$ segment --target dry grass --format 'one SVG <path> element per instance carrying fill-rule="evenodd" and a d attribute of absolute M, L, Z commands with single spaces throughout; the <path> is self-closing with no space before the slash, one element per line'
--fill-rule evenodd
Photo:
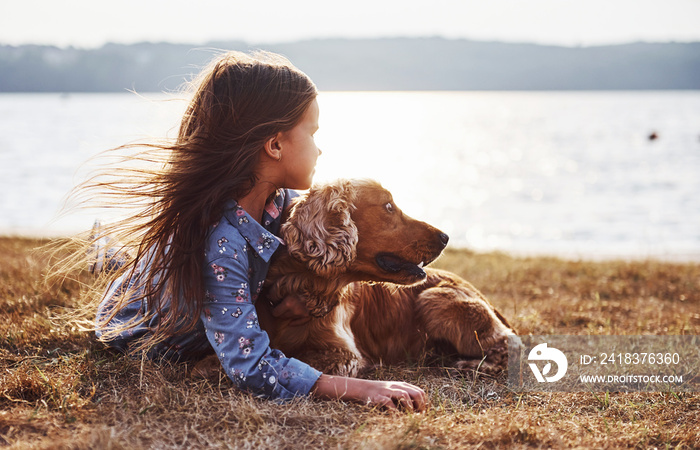
<path fill-rule="evenodd" d="M 12 448 L 299 448 L 369 448 L 556 447 L 654 447 L 697 448 L 700 444 L 700 394 L 667 393 L 639 394 L 521 394 L 509 391 L 501 380 L 475 380 L 447 369 L 415 367 L 379 368 L 367 377 L 406 380 L 426 389 L 433 405 L 425 414 L 391 413 L 353 404 L 299 400 L 283 406 L 238 392 L 227 379 L 212 381 L 187 379 L 185 367 L 160 365 L 110 354 L 85 333 L 51 324 L 48 319 L 54 308 L 70 305 L 81 287 L 73 282 L 47 289 L 41 284 L 46 259 L 28 252 L 41 242 L 15 238 L 0 239 L 0 445 Z M 657 262 L 571 262 L 547 258 L 515 258 L 500 254 L 477 255 L 464 251 L 449 251 L 437 264 L 464 276 L 483 291 L 512 322 L 521 334 L 700 334 L 700 267 L 696 264 L 673 264 Z"/>

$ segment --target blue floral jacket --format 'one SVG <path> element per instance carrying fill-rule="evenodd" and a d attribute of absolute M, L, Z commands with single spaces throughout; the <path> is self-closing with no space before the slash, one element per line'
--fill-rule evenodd
<path fill-rule="evenodd" d="M 268 398 L 285 399 L 308 394 L 321 373 L 301 361 L 287 357 L 278 350 L 271 349 L 268 335 L 260 328 L 254 304 L 262 289 L 272 255 L 282 243 L 275 235 L 279 232 L 282 212 L 296 194 L 292 191 L 280 190 L 272 201 L 265 208 L 262 225 L 256 221 L 234 201 L 227 203 L 223 216 L 209 233 L 205 250 L 205 263 L 202 276 L 206 290 L 204 307 L 197 327 L 193 331 L 170 338 L 150 351 L 149 357 L 161 356 L 183 359 L 201 353 L 209 346 L 213 348 L 227 374 L 238 387 Z M 145 323 L 130 327 L 107 344 L 125 351 L 130 342 L 146 335 L 159 319 L 155 316 Z M 136 282 L 125 275 L 112 283 L 98 309 L 98 318 L 110 313 L 109 306 L 119 292 Z M 120 310 L 106 327 L 117 326 L 141 317 L 146 308 L 141 302 L 130 304 Z M 150 268 L 141 267 L 136 276 Z M 98 337 L 103 334 L 103 330 L 97 330 Z"/>

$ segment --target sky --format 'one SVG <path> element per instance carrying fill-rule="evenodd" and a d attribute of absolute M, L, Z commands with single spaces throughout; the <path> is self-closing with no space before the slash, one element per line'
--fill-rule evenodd
<path fill-rule="evenodd" d="M 147 41 L 201 44 L 218 40 L 241 40 L 251 44 L 275 43 L 320 38 L 423 37 L 432 36 L 508 42 L 522 42 L 569 46 L 589 46 L 637 42 L 700 41 L 700 0 L 389 0 L 330 1 L 326 0 L 189 0 L 0 0 L 0 45 L 38 44 L 87 48 L 99 47 L 107 42 L 130 43 Z"/>

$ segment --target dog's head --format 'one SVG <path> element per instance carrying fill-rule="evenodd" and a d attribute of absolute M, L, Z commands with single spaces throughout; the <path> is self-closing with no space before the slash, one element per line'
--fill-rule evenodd
<path fill-rule="evenodd" d="M 422 267 L 437 258 L 447 244 L 448 236 L 426 223 L 407 217 L 394 203 L 392 195 L 377 182 L 369 180 L 339 180 L 325 185 L 316 185 L 307 194 L 296 201 L 290 213 L 288 221 L 282 226 L 282 235 L 291 256 L 307 265 L 310 270 L 323 277 L 331 277 L 346 273 L 352 274 L 365 281 L 382 281 L 400 284 L 411 284 L 424 279 L 426 275 Z"/>

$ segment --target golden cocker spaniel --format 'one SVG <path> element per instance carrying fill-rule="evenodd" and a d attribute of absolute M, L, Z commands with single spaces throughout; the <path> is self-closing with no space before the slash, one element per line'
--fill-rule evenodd
<path fill-rule="evenodd" d="M 515 334 L 508 322 L 477 289 L 460 277 L 449 272 L 423 267 L 438 257 L 447 244 L 448 237 L 438 229 L 407 216 L 395 205 L 391 193 L 372 180 L 339 180 L 331 183 L 316 186 L 294 203 L 280 232 L 286 244 L 286 252 L 281 249 L 272 264 L 266 282 L 266 301 L 259 301 L 257 306 L 261 326 L 270 336 L 272 346 L 326 373 L 353 376 L 362 368 L 381 363 L 389 364 L 420 359 L 425 350 L 435 346 L 450 347 L 459 357 L 456 367 L 492 374 L 507 368 L 508 336 Z M 312 317 L 308 323 L 300 325 L 271 316 L 272 305 L 288 295 L 297 295 L 304 301 Z"/>

